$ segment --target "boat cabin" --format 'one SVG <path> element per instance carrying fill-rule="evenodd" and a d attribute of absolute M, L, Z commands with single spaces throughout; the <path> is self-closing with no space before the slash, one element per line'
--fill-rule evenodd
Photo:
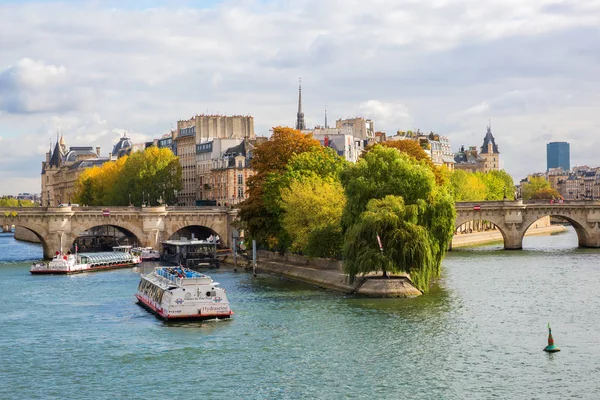
<path fill-rule="evenodd" d="M 190 268 L 219 268 L 220 263 L 217 257 L 217 242 L 204 240 L 169 240 L 162 242 L 163 251 L 162 254 L 162 259 L 170 263 Z"/>

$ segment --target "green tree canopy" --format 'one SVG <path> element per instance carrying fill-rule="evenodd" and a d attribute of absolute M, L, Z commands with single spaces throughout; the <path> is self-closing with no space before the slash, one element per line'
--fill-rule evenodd
<path fill-rule="evenodd" d="M 539 177 L 533 176 L 535 177 L 531 177 L 527 183 L 523 183 L 521 187 L 521 195 L 524 200 L 530 200 L 535 196 L 536 192 L 551 188 L 550 183 L 543 177 Z"/>
<path fill-rule="evenodd" d="M 127 157 L 122 157 L 115 161 L 106 162 L 102 166 L 90 168 L 83 171 L 76 183 L 75 201 L 81 204 L 101 206 L 128 206 L 130 199 L 133 205 L 141 205 L 143 196 L 145 203 L 154 205 L 158 204 L 159 199 L 168 204 L 173 204 L 175 197 L 175 190 L 180 190 L 182 186 L 181 179 L 181 167 L 178 159 L 170 149 L 153 147 L 134 153 Z"/>
<path fill-rule="evenodd" d="M 414 283 L 421 291 L 427 291 L 431 278 L 439 276 L 441 261 L 446 252 L 454 230 L 455 214 L 454 203 L 447 185 L 436 185 L 434 175 L 431 169 L 397 150 L 376 146 L 363 157 L 359 162 L 342 173 L 342 179 L 347 199 L 342 218 L 345 233 L 344 250 L 344 268 L 352 281 L 357 275 L 375 271 L 409 272 Z M 385 250 L 380 251 L 377 240 L 378 234 Z"/>
<path fill-rule="evenodd" d="M 301 252 L 313 257 L 338 257 L 341 252 L 342 238 L 340 225 L 342 212 L 346 201 L 341 183 L 337 180 L 329 178 L 324 179 L 315 175 L 292 181 L 289 187 L 281 189 L 281 205 L 283 212 L 282 226 L 288 233 L 292 240 L 290 249 L 295 252 Z"/>
<path fill-rule="evenodd" d="M 1 197 L 0 200 L 0 207 L 31 207 L 38 206 L 38 203 L 35 202 L 30 200 L 22 200 L 12 197 Z"/>
<path fill-rule="evenodd" d="M 246 231 L 249 238 L 254 239 L 261 245 L 274 249 L 284 250 L 289 243 L 289 238 L 281 225 L 281 215 L 278 202 L 279 192 L 274 190 L 267 195 L 270 209 L 264 204 L 266 180 L 273 180 L 273 177 L 285 172 L 288 164 L 293 157 L 316 148 L 320 148 L 320 143 L 309 134 L 303 134 L 297 130 L 285 127 L 274 127 L 270 140 L 256 146 L 252 160 L 252 166 L 256 174 L 248 179 L 248 199 L 240 205 L 240 227 Z"/>

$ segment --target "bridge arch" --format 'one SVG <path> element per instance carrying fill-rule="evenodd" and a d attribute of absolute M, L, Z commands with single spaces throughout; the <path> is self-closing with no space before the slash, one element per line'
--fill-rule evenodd
<path fill-rule="evenodd" d="M 224 236 L 224 233 L 213 227 L 195 223 L 190 223 L 183 221 L 178 223 L 173 224 L 170 229 L 165 231 L 164 238 L 166 240 L 178 239 L 183 236 L 188 239 L 192 238 L 190 233 L 195 233 L 195 238 L 199 240 L 204 240 L 212 235 L 218 235 L 220 238 L 220 244 L 227 245 L 227 236 Z"/>
<path fill-rule="evenodd" d="M 556 212 L 542 212 L 540 213 L 533 213 L 529 215 L 524 219 L 521 234 L 521 244 L 527 231 L 531 226 L 542 218 L 547 217 L 555 217 L 563 219 L 572 225 L 578 237 L 578 247 L 588 247 L 592 239 L 589 231 L 586 227 L 587 222 L 582 220 L 576 215 L 566 215 L 566 213 Z"/>
<path fill-rule="evenodd" d="M 61 240 L 55 235 L 50 235 L 44 224 L 41 224 L 37 222 L 23 221 L 19 219 L 14 219 L 14 220 L 2 222 L 2 225 L 14 226 L 15 228 L 19 227 L 25 229 L 33 234 L 37 237 L 40 242 L 42 246 L 44 257 L 48 258 L 52 256 L 58 247 L 55 243 L 57 243 Z"/>
<path fill-rule="evenodd" d="M 66 249 L 70 249 L 78 238 L 85 232 L 97 227 L 104 226 L 109 226 L 117 228 L 121 231 L 134 237 L 135 241 L 138 245 L 145 245 L 144 238 L 145 237 L 143 231 L 136 225 L 126 221 L 114 220 L 98 220 L 94 219 L 83 222 L 79 222 L 73 225 L 70 233 L 66 239 L 66 243 L 64 243 Z"/>
<path fill-rule="evenodd" d="M 504 218 L 496 215 L 490 214 L 482 215 L 477 212 L 471 212 L 469 213 L 464 213 L 457 216 L 455 223 L 455 235 L 460 227 L 473 221 L 477 222 L 480 221 L 484 222 L 488 222 L 496 227 L 499 232 L 501 233 L 504 244 L 507 244 L 508 236 L 506 231 L 506 227 L 504 223 Z"/>

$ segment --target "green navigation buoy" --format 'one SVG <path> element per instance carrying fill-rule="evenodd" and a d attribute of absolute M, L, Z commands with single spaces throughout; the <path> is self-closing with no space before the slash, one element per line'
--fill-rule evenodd
<path fill-rule="evenodd" d="M 548 339 L 548 344 L 544 349 L 544 351 L 552 353 L 554 352 L 558 352 L 561 350 L 556 346 L 555 346 L 551 331 L 550 325 L 548 322 L 548 328 L 549 332 Z"/>

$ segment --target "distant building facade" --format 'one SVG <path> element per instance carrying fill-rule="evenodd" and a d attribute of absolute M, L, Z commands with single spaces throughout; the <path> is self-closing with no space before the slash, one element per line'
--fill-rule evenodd
<path fill-rule="evenodd" d="M 123 138 L 117 143 L 110 154 L 110 157 L 100 157 L 100 146 L 94 150 L 91 146 L 67 148 L 63 136 L 57 141 L 53 149 L 46 153 L 46 160 L 42 162 L 41 183 L 41 205 L 55 207 L 61 204 L 66 204 L 72 201 L 72 197 L 75 195 L 76 183 L 79 176 L 85 169 L 95 166 L 100 166 L 112 158 L 114 153 L 116 157 L 127 153 L 130 142 L 125 144 Z"/>
<path fill-rule="evenodd" d="M 181 120 L 177 122 L 177 129 L 172 135 L 172 144 L 174 148 L 174 152 L 179 158 L 182 169 L 182 181 L 183 189 L 178 194 L 178 205 L 194 206 L 197 200 L 201 200 L 207 196 L 205 187 L 208 176 L 205 166 L 208 161 L 204 147 L 199 146 L 213 141 L 214 146 L 214 140 L 229 139 L 237 143 L 246 140 L 256 140 L 253 117 L 246 116 L 202 115 L 197 115 L 188 120 Z"/>
<path fill-rule="evenodd" d="M 551 142 L 547 144 L 547 171 L 554 168 L 560 168 L 566 171 L 570 171 L 570 144 L 567 142 Z"/>
<path fill-rule="evenodd" d="M 216 138 L 220 138 L 255 139 L 253 116 L 236 116 L 214 115 L 197 115 L 187 120 L 181 120 L 177 122 L 177 129 L 173 138 L 180 136 L 194 136 L 195 142 L 199 143 Z"/>
<path fill-rule="evenodd" d="M 374 124 L 372 120 L 359 117 L 344 119 L 340 119 L 336 120 L 336 129 L 344 129 L 348 130 L 351 135 L 358 139 L 369 140 L 376 140 L 374 128 Z"/>
<path fill-rule="evenodd" d="M 476 146 L 472 146 L 467 149 L 462 145 L 459 152 L 454 155 L 455 164 L 454 165 L 454 169 L 459 170 L 463 170 L 469 172 L 481 172 L 484 170 L 484 166 L 485 160 L 479 156 L 478 151 Z"/>
<path fill-rule="evenodd" d="M 495 139 L 492 133 L 490 124 L 488 125 L 486 135 L 485 135 L 483 144 L 481 148 L 480 156 L 484 161 L 484 167 L 482 172 L 488 172 L 494 170 L 500 170 L 500 155 L 497 144 L 495 143 Z"/>
<path fill-rule="evenodd" d="M 359 158 L 365 150 L 365 145 L 367 141 L 356 137 L 351 134 L 351 130 L 344 128 L 340 129 L 336 128 L 324 128 L 318 127 L 311 131 L 303 131 L 306 133 L 312 133 L 314 139 L 318 140 L 322 146 L 332 148 L 339 156 L 343 157 L 348 161 L 353 163 L 357 162 Z"/>
<path fill-rule="evenodd" d="M 247 184 L 248 178 L 254 175 L 254 171 L 251 167 L 251 162 L 254 146 L 248 139 L 244 139 L 237 145 L 229 148 L 225 150 L 222 156 L 212 160 L 212 165 L 210 183 L 210 191 L 209 196 L 218 203 L 217 205 L 225 206 L 234 205 L 242 202 L 248 197 L 247 192 L 248 187 Z"/>

